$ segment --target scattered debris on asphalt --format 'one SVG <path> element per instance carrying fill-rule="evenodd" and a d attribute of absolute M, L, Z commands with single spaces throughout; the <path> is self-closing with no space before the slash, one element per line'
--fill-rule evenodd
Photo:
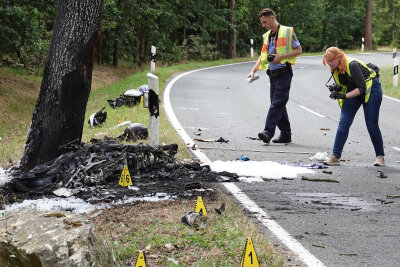
<path fill-rule="evenodd" d="M 327 247 L 323 245 L 313 244 L 312 245 L 312 246 L 321 248 L 325 248 Z"/>
<path fill-rule="evenodd" d="M 389 199 L 393 199 L 400 198 L 400 195 L 387 195 L 388 200 Z"/>
<path fill-rule="evenodd" d="M 327 152 L 318 152 L 313 156 L 308 158 L 311 160 L 323 161 L 328 160 L 328 157 Z"/>
<path fill-rule="evenodd" d="M 388 178 L 388 176 L 382 171 L 378 171 L 379 173 L 378 177 L 384 179 L 384 178 Z"/>
<path fill-rule="evenodd" d="M 206 139 L 198 138 L 194 138 L 195 141 L 206 142 L 213 142 L 228 143 L 229 141 L 230 140 L 226 140 L 222 137 L 217 138 L 219 139 Z"/>
<path fill-rule="evenodd" d="M 251 159 L 244 155 L 239 156 L 241 157 L 236 158 L 236 160 L 247 161 L 249 161 Z"/>
<path fill-rule="evenodd" d="M 215 142 L 226 143 L 230 142 L 228 141 L 230 140 L 225 140 L 223 137 L 219 137 L 219 138 L 215 140 Z"/>
<path fill-rule="evenodd" d="M 329 174 L 331 174 L 334 173 L 330 170 L 322 170 L 322 173 Z"/>
<path fill-rule="evenodd" d="M 303 180 L 317 182 L 327 182 L 336 183 L 340 183 L 340 181 L 336 179 L 324 178 L 312 178 L 304 176 L 303 175 L 301 179 Z"/>
<path fill-rule="evenodd" d="M 381 202 L 383 204 L 390 204 L 395 202 L 393 200 L 381 199 L 377 198 L 376 200 Z"/>
<path fill-rule="evenodd" d="M 332 129 L 328 128 L 320 128 L 320 130 L 326 131 L 330 131 Z"/>

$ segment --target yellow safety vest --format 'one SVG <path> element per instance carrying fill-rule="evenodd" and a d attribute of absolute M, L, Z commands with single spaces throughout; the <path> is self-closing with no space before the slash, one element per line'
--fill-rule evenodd
<path fill-rule="evenodd" d="M 351 61 L 356 61 L 360 63 L 363 67 L 369 70 L 370 74 L 370 76 L 365 80 L 366 84 L 365 101 L 366 104 L 369 100 L 372 84 L 372 79 L 376 76 L 376 72 L 368 67 L 365 63 L 357 59 L 356 59 L 346 56 L 346 73 L 351 77 L 350 69 L 349 66 Z M 348 88 L 344 85 L 339 82 L 338 69 L 336 68 L 333 73 L 333 76 L 337 84 L 341 86 L 343 88 L 340 93 L 346 93 Z M 337 99 L 338 103 L 340 107 L 342 107 L 343 101 L 343 99 Z"/>
<path fill-rule="evenodd" d="M 292 43 L 292 38 L 294 30 L 293 27 L 289 27 L 280 25 L 277 38 L 275 38 L 276 48 L 276 54 L 284 54 L 288 53 L 293 50 Z M 259 70 L 267 70 L 269 67 L 269 63 L 267 59 L 268 53 L 268 42 L 271 31 L 270 29 L 268 32 L 263 35 L 264 40 L 263 47 L 261 53 L 261 60 Z M 280 61 L 281 64 L 288 62 L 293 65 L 296 64 L 296 56 L 291 58 L 287 58 Z"/>

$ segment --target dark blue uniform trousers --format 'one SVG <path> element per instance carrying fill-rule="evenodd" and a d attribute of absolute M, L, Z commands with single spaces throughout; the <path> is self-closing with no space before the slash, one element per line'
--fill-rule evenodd
<path fill-rule="evenodd" d="M 278 127 L 282 135 L 291 136 L 291 129 L 288 115 L 286 105 L 289 99 L 289 93 L 291 85 L 293 74 L 291 70 L 279 74 L 277 77 L 270 77 L 270 97 L 271 105 L 270 105 L 266 119 L 264 132 L 266 132 L 272 137 L 274 136 L 276 127 Z"/>

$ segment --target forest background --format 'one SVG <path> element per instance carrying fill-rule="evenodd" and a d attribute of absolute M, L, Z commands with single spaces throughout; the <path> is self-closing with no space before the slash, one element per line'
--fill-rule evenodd
<path fill-rule="evenodd" d="M 151 56 L 150 49 L 152 45 L 157 47 L 157 61 L 166 64 L 173 64 L 196 60 L 212 60 L 248 56 L 250 52 L 250 39 L 254 39 L 254 48 L 256 52 L 260 51 L 262 43 L 262 35 L 266 31 L 261 27 L 258 17 L 258 12 L 265 7 L 270 7 L 276 12 L 278 21 L 284 25 L 293 26 L 305 52 L 321 52 L 324 48 L 334 45 L 344 49 L 359 49 L 364 36 L 366 50 L 370 50 L 378 46 L 400 47 L 400 41 L 400 0 L 263 0 L 152 0 L 104 0 L 101 41 L 97 47 L 97 63 L 118 66 L 119 59 L 129 63 L 133 68 L 149 61 Z M 50 41 L 55 16 L 57 12 L 58 0 L 1 0 L 0 15 L 0 64 L 6 66 L 39 69 L 43 69 Z"/>

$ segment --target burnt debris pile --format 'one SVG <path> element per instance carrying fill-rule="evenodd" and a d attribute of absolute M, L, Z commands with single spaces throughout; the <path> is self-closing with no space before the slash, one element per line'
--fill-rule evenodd
<path fill-rule="evenodd" d="M 27 173 L 23 173 L 17 168 L 10 169 L 10 173 L 14 178 L 7 184 L 0 189 L 2 194 L 9 196 L 9 200 L 19 198 L 37 198 L 45 196 L 50 197 L 61 194 L 61 196 L 74 196 L 85 199 L 110 200 L 116 200 L 131 196 L 138 197 L 159 193 L 166 193 L 172 196 L 181 197 L 188 195 L 188 190 L 204 188 L 206 184 L 214 182 L 226 182 L 237 181 L 238 177 L 236 174 L 224 172 L 220 173 L 213 172 L 207 164 L 203 166 L 196 162 L 187 163 L 174 158 L 179 146 L 175 144 L 155 147 L 143 144 L 119 144 L 115 138 L 105 138 L 104 140 L 92 139 L 91 144 L 79 143 L 70 143 L 62 148 L 63 154 L 57 158 L 45 164 L 37 166 Z M 124 166 L 128 166 L 132 183 L 132 187 L 122 187 L 119 182 Z"/>

